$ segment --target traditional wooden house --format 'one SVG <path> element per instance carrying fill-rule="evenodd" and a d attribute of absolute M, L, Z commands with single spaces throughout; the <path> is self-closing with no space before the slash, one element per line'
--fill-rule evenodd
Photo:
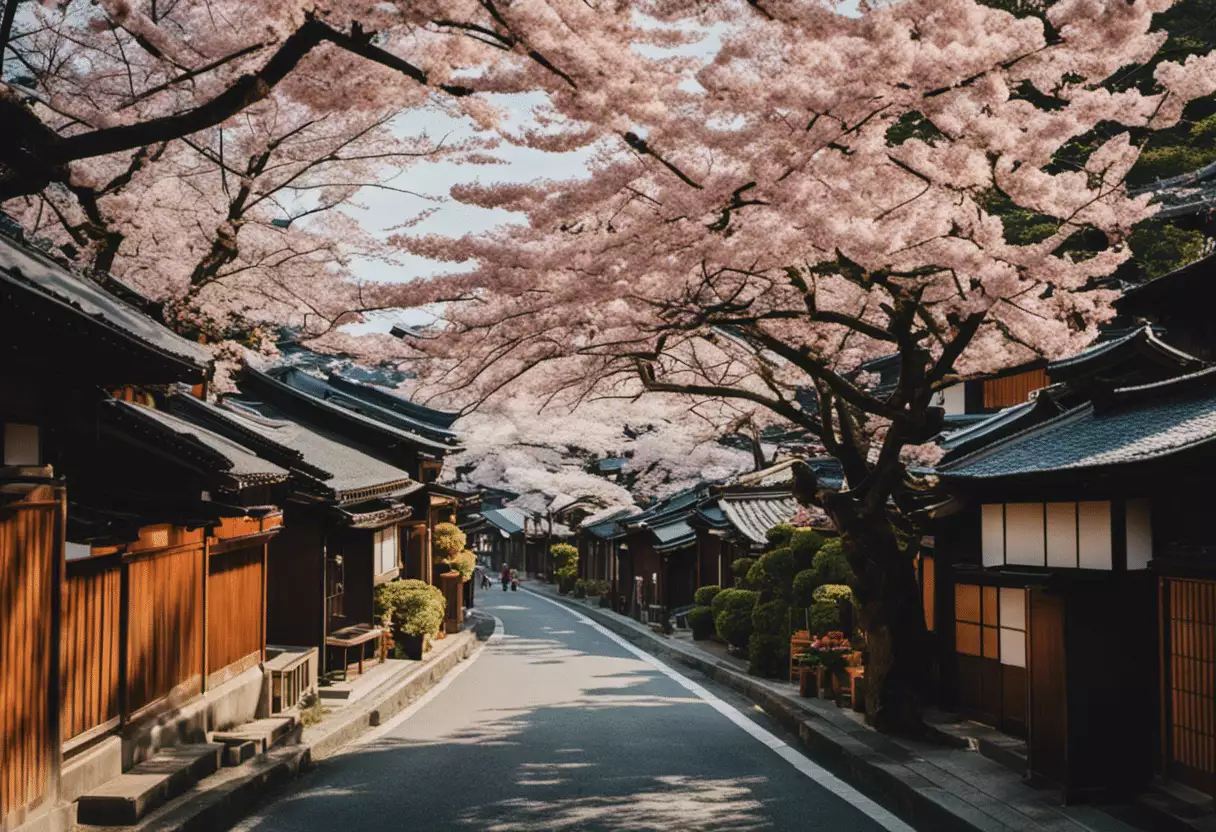
<path fill-rule="evenodd" d="M 201 387 L 209 375 L 210 354 L 18 239 L 0 235 L 0 546 L 0 774 L 0 830 L 31 823 L 53 828 L 71 821 L 75 797 L 167 744 L 201 738 L 206 731 L 251 718 L 265 705 L 259 664 L 264 656 L 260 566 L 266 540 L 277 531 L 279 515 L 272 504 L 286 472 L 213 435 L 204 435 L 151 408 L 114 400 L 106 391 L 153 405 L 153 391 L 181 381 Z"/>
<path fill-rule="evenodd" d="M 938 639 L 942 701 L 970 716 L 1027 739 L 1027 772 L 1035 779 L 1061 788 L 1068 799 L 1124 796 L 1147 784 L 1155 769 L 1199 781 L 1213 709 L 1196 682 L 1196 616 L 1202 616 L 1202 593 L 1194 595 L 1182 552 L 1204 535 L 1195 529 L 1208 455 L 1216 444 L 1216 371 L 1169 347 L 1145 327 L 1047 367 L 1052 379 L 1068 379 L 1039 393 L 1038 398 L 947 438 L 948 456 L 936 469 L 951 498 L 928 512 L 936 517 L 933 547 L 921 557 L 927 623 Z M 1179 610 L 1157 602 L 1176 597 Z M 1164 677 L 1156 679 L 1159 654 Z"/>
<path fill-rule="evenodd" d="M 265 373 L 248 368 L 242 374 L 242 390 L 251 397 L 267 403 L 293 419 L 328 432 L 338 440 L 409 474 L 414 481 L 427 485 L 410 497 L 411 517 L 401 523 L 403 563 L 402 576 L 435 583 L 437 571 L 432 552 L 431 537 L 435 524 L 454 520 L 460 498 L 437 484 L 445 455 L 460 448 L 451 424 L 459 415 L 425 408 L 383 388 L 333 375 L 323 379 L 296 368 L 282 366 Z"/>
<path fill-rule="evenodd" d="M 471 515 L 461 526 L 468 538 L 468 544 L 479 557 L 486 561 L 491 568 L 498 570 L 504 565 L 521 572 L 525 570 L 526 541 L 525 536 L 525 526 L 528 519 L 527 514 L 519 509 L 507 507 L 503 508 L 484 508 L 478 513 Z"/>
<path fill-rule="evenodd" d="M 247 446 L 291 472 L 291 492 L 284 504 L 285 529 L 268 548 L 267 631 L 271 644 L 322 648 L 322 671 L 346 674 L 348 667 L 376 647 L 380 633 L 373 612 L 374 587 L 401 575 L 401 524 L 410 518 L 416 496 L 424 487 L 407 473 L 344 443 L 338 435 L 317 426 L 305 427 L 271 404 L 244 397 L 229 397 L 219 406 L 185 396 L 175 396 L 169 403 L 174 413 Z"/>
<path fill-rule="evenodd" d="M 618 591 L 619 565 L 621 548 L 624 538 L 624 530 L 620 524 L 639 511 L 635 506 L 608 508 L 585 517 L 578 527 L 576 536 L 580 557 L 579 563 L 580 577 L 587 579 L 608 581 L 613 587 L 611 594 L 614 598 Z"/>
<path fill-rule="evenodd" d="M 626 610 L 633 615 L 661 616 L 667 611 L 691 604 L 697 587 L 698 564 L 697 553 L 697 534 L 691 523 L 699 502 L 706 496 L 705 487 L 697 486 L 677 493 L 622 521 L 626 539 L 621 551 L 618 580 L 626 600 Z"/>

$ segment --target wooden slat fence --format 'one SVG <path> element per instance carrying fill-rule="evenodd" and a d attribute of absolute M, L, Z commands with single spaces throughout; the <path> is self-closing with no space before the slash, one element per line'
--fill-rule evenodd
<path fill-rule="evenodd" d="M 51 625 L 56 609 L 53 594 L 58 573 L 54 562 L 60 555 L 61 489 L 39 485 L 15 502 L 0 503 L 0 626 L 0 819 L 41 799 L 49 790 L 57 741 L 51 709 L 53 634 Z"/>
<path fill-rule="evenodd" d="M 261 659 L 265 641 L 264 633 L 263 590 L 264 545 L 259 544 L 210 556 L 207 601 L 209 611 L 207 641 L 209 678 L 222 676 L 228 670 L 234 676 Z M 213 684 L 223 680 L 215 678 Z"/>
<path fill-rule="evenodd" d="M 203 619 L 203 555 L 201 545 L 191 545 L 127 560 L 129 589 L 127 690 L 129 710 L 133 713 L 177 690 L 185 696 L 201 691 Z"/>
<path fill-rule="evenodd" d="M 122 563 L 118 555 L 67 562 L 63 599 L 60 660 L 63 685 L 61 716 L 62 735 L 65 742 L 116 721 L 120 714 L 120 615 Z"/>

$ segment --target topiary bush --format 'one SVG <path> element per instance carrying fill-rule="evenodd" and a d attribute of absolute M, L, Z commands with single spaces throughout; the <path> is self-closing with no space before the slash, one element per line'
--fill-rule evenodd
<path fill-rule="evenodd" d="M 819 585 L 817 574 L 814 570 L 808 568 L 797 573 L 794 577 L 791 596 L 791 602 L 793 606 L 800 608 L 810 607 L 814 601 L 813 592 Z"/>
<path fill-rule="evenodd" d="M 691 630 L 694 640 L 704 640 L 713 636 L 715 630 L 713 610 L 708 606 L 696 606 L 687 614 L 687 622 Z"/>
<path fill-rule="evenodd" d="M 824 584 L 815 588 L 812 595 L 814 601 L 820 601 L 829 600 L 835 603 L 841 601 L 853 601 L 853 595 L 850 586 L 839 584 Z"/>
<path fill-rule="evenodd" d="M 853 573 L 844 554 L 842 542 L 839 538 L 834 538 L 825 541 L 819 550 L 814 556 L 812 567 L 817 575 L 819 584 L 847 584 L 853 577 Z"/>
<path fill-rule="evenodd" d="M 439 554 L 438 560 L 445 562 L 454 557 L 464 550 L 467 544 L 467 538 L 465 534 L 459 527 L 452 523 L 445 522 L 437 524 L 434 529 L 432 537 L 432 548 Z"/>
<path fill-rule="evenodd" d="M 753 611 L 752 620 L 754 633 L 758 634 L 762 633 L 784 637 L 789 637 L 789 606 L 782 600 L 771 600 L 756 604 Z"/>
<path fill-rule="evenodd" d="M 587 583 L 584 579 L 579 579 L 574 582 L 573 594 L 575 598 L 585 598 L 587 594 Z"/>
<path fill-rule="evenodd" d="M 774 550 L 762 556 L 757 562 L 760 573 L 758 577 L 760 586 L 771 591 L 772 594 L 783 599 L 787 599 L 791 596 L 793 580 L 795 572 L 792 551 L 787 547 L 782 547 Z M 749 572 L 749 581 L 752 577 L 752 572 Z"/>
<path fill-rule="evenodd" d="M 729 600 L 732 594 L 737 591 L 735 588 L 727 588 L 715 595 L 710 605 L 715 617 L 725 609 L 726 604 Z"/>
<path fill-rule="evenodd" d="M 749 657 L 749 673 L 766 678 L 784 678 L 789 671 L 788 657 L 789 641 L 787 637 L 757 632 L 751 636 L 748 647 Z"/>
<path fill-rule="evenodd" d="M 840 615 L 836 602 L 831 600 L 822 600 L 813 602 L 811 607 L 810 620 L 810 627 L 813 634 L 821 636 L 827 633 L 840 628 Z"/>
<path fill-rule="evenodd" d="M 468 582 L 472 577 L 474 573 L 476 565 L 476 556 L 472 551 L 465 549 L 453 556 L 443 560 L 442 563 L 461 574 L 462 582 Z"/>
<path fill-rule="evenodd" d="M 717 635 L 730 645 L 740 649 L 746 649 L 753 630 L 752 615 L 758 599 L 758 593 L 750 590 L 742 589 L 724 590 L 715 600 L 727 596 L 721 611 L 715 614 L 714 622 Z"/>
<path fill-rule="evenodd" d="M 436 634 L 442 626 L 446 609 L 446 601 L 442 590 L 419 580 L 397 580 L 378 586 L 374 596 L 377 615 L 390 614 L 394 625 L 404 634 L 414 636 Z"/>
<path fill-rule="evenodd" d="M 579 553 L 575 546 L 565 543 L 552 544 L 549 551 L 555 562 L 555 574 L 560 578 L 572 579 L 577 577 L 578 571 Z"/>
<path fill-rule="evenodd" d="M 774 526 L 766 531 L 766 538 L 770 545 L 775 548 L 789 545 L 791 537 L 795 530 L 795 527 L 788 523 L 782 523 Z"/>
<path fill-rule="evenodd" d="M 698 588 L 694 595 L 694 600 L 697 605 L 707 607 L 711 605 L 714 599 L 723 589 L 717 585 L 710 585 Z"/>
<path fill-rule="evenodd" d="M 756 559 L 748 557 L 744 557 L 735 560 L 731 566 L 732 575 L 734 576 L 736 588 L 749 588 L 748 578 L 749 572 L 754 564 Z"/>
<path fill-rule="evenodd" d="M 796 528 L 792 534 L 789 545 L 792 552 L 795 566 L 795 573 L 811 568 L 813 564 L 813 559 L 824 543 L 824 537 L 810 528 Z"/>

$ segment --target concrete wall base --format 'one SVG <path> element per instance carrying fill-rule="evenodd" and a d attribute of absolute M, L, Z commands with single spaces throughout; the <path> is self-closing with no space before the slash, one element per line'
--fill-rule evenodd
<path fill-rule="evenodd" d="M 76 827 L 76 803 L 68 803 L 56 806 L 49 811 L 40 813 L 34 818 L 18 826 L 12 828 L 9 832 L 70 832 Z"/>
<path fill-rule="evenodd" d="M 81 796 L 122 773 L 122 739 L 116 735 L 106 738 L 94 746 L 65 761 L 62 767 L 60 785 L 60 799 L 71 804 Z"/>

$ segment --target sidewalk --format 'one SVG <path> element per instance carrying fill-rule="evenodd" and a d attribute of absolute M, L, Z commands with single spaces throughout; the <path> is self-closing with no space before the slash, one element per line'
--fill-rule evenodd
<path fill-rule="evenodd" d="M 810 757 L 921 829 L 977 832 L 1146 832 L 1155 828 L 1138 821 L 1124 821 L 1094 806 L 1064 806 L 1055 792 L 1031 787 L 1012 771 L 972 750 L 879 734 L 866 725 L 861 715 L 827 701 L 798 697 L 796 685 L 747 675 L 745 661 L 727 654 L 718 644 L 703 646 L 686 635 L 662 636 L 645 625 L 582 600 L 559 595 L 553 586 L 530 581 L 525 588 L 570 606 L 647 652 L 693 669 L 746 695 L 799 739 Z"/>
<path fill-rule="evenodd" d="M 340 752 L 344 745 L 390 718 L 435 687 L 457 664 L 478 652 L 493 632 L 494 618 L 473 610 L 473 622 L 460 632 L 438 641 L 423 660 L 400 667 L 373 690 L 354 701 L 328 711 L 322 722 L 304 729 L 300 744 L 278 747 L 239 766 L 221 769 L 177 798 L 149 814 L 135 826 L 120 827 L 75 826 L 83 832 L 193 832 L 229 828 L 274 793 L 316 763 Z"/>

